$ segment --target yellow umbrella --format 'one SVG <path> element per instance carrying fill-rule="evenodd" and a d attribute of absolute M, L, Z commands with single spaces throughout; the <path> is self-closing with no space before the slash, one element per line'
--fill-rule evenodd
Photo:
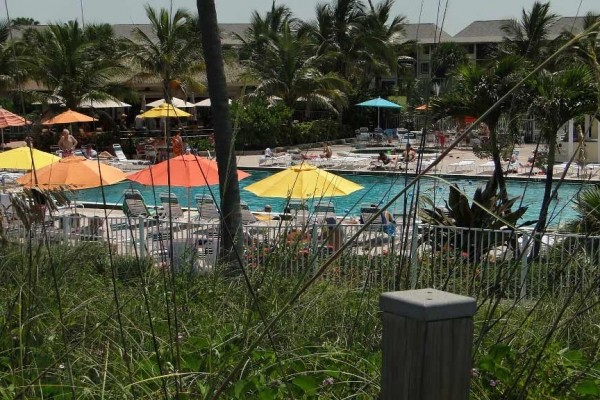
<path fill-rule="evenodd" d="M 190 114 L 168 103 L 164 103 L 147 111 L 140 115 L 140 117 L 145 118 L 167 118 L 190 117 Z"/>
<path fill-rule="evenodd" d="M 25 146 L 4 152 L 0 153 L 0 169 L 28 170 L 32 170 L 35 165 L 36 170 L 56 162 L 60 160 L 60 158 L 52 154 Z"/>
<path fill-rule="evenodd" d="M 92 188 L 104 185 L 110 185 L 125 180 L 126 176 L 124 172 L 117 168 L 92 160 L 88 160 L 83 157 L 72 156 L 62 159 L 58 162 L 37 170 L 35 174 L 29 173 L 18 179 L 17 182 L 28 187 L 34 186 L 47 189 L 66 187 L 72 189 L 81 189 Z"/>
<path fill-rule="evenodd" d="M 363 187 L 344 178 L 317 168 L 314 166 L 303 162 L 301 165 L 294 166 L 248 186 L 245 189 L 261 197 L 275 197 L 297 199 L 305 199 L 338 196 L 344 196 L 361 189 Z"/>

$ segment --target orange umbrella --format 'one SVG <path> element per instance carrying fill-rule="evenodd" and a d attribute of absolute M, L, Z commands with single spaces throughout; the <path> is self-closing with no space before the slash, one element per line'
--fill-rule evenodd
<path fill-rule="evenodd" d="M 424 105 L 421 105 L 415 108 L 415 110 L 422 111 L 428 110 L 429 108 L 426 104 L 422 104 Z"/>
<path fill-rule="evenodd" d="M 48 189 L 62 187 L 67 187 L 71 189 L 84 189 L 97 187 L 103 185 L 110 185 L 125 180 L 126 176 L 120 169 L 92 160 L 88 160 L 83 157 L 71 156 L 37 170 L 35 174 L 29 173 L 18 179 L 17 182 L 28 187 L 34 186 Z"/>
<path fill-rule="evenodd" d="M 171 186 L 184 187 L 188 188 L 218 184 L 219 182 L 217 163 L 212 160 L 190 154 L 177 156 L 143 170 L 134 173 L 128 176 L 128 179 L 146 185 L 150 185 L 165 186 L 169 184 L 168 163 L 170 172 L 170 182 Z M 247 173 L 238 169 L 237 174 L 239 180 L 251 176 Z"/>
<path fill-rule="evenodd" d="M 23 126 L 31 124 L 31 121 L 26 120 L 25 118 L 15 114 L 1 107 L 0 108 L 0 129 L 11 127 L 16 127 Z"/>
<path fill-rule="evenodd" d="M 89 116 L 69 109 L 69 110 L 55 116 L 41 123 L 45 125 L 66 124 L 82 122 L 92 122 L 98 120 Z"/>

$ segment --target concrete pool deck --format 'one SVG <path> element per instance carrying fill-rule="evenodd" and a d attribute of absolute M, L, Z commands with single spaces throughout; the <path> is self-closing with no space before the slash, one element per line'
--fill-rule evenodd
<path fill-rule="evenodd" d="M 453 149 L 429 174 L 447 177 L 461 177 L 479 179 L 484 179 L 490 176 L 493 170 L 489 165 L 484 165 L 491 160 L 479 159 L 470 149 Z M 529 174 L 530 167 L 519 167 L 519 164 L 526 166 L 528 158 L 535 148 L 536 144 L 526 144 L 515 147 L 515 151 L 520 152 L 516 162 L 517 172 L 510 172 L 505 175 L 508 180 L 522 180 L 545 181 L 545 174 L 541 174 L 539 169 L 533 167 L 533 174 Z M 339 173 L 350 173 L 376 175 L 388 175 L 401 174 L 416 175 L 414 170 L 385 169 L 381 170 L 372 169 L 368 163 L 358 168 L 347 169 L 349 168 L 322 167 L 329 171 Z M 576 162 L 574 161 L 565 177 L 565 181 L 572 182 L 595 182 L 600 181 L 600 168 L 590 169 L 579 171 Z M 238 168 L 251 170 L 253 169 L 278 171 L 288 167 L 282 165 L 274 166 L 259 165 L 262 155 L 251 154 L 253 155 L 237 155 Z M 353 145 L 347 144 L 343 145 L 331 145 L 334 160 L 338 155 L 353 151 L 357 151 Z M 322 148 L 313 148 L 301 152 L 308 157 L 322 155 Z M 466 165 L 461 169 L 457 170 L 451 165 L 473 159 L 473 164 Z M 554 180 L 559 180 L 562 175 L 562 171 L 557 164 L 554 171 Z M 424 156 L 432 159 L 433 153 L 429 153 Z M 403 163 L 398 163 L 403 166 Z"/>

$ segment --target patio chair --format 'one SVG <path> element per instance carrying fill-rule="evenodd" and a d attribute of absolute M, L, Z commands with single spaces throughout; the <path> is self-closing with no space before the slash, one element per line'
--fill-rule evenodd
<path fill-rule="evenodd" d="M 210 196 L 196 194 L 195 201 L 199 219 L 208 220 L 216 220 L 220 219 L 220 214 L 214 201 Z"/>
<path fill-rule="evenodd" d="M 159 195 L 160 201 L 165 211 L 166 217 L 171 217 L 175 219 L 180 219 L 184 217 L 184 213 L 181 207 L 177 196 L 173 193 L 170 194 L 166 193 L 160 193 Z"/>

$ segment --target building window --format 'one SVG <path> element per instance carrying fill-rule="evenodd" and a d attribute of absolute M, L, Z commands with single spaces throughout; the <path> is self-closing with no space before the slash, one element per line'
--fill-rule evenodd
<path fill-rule="evenodd" d="M 428 62 L 424 62 L 420 64 L 420 73 L 423 74 L 429 74 L 430 70 L 430 65 Z"/>
<path fill-rule="evenodd" d="M 425 45 L 421 48 L 423 48 L 423 54 L 425 55 L 429 55 L 430 53 L 430 47 L 429 45 Z"/>
<path fill-rule="evenodd" d="M 468 47 L 468 53 L 470 54 L 474 54 L 475 52 L 475 45 L 473 44 L 469 44 Z"/>

